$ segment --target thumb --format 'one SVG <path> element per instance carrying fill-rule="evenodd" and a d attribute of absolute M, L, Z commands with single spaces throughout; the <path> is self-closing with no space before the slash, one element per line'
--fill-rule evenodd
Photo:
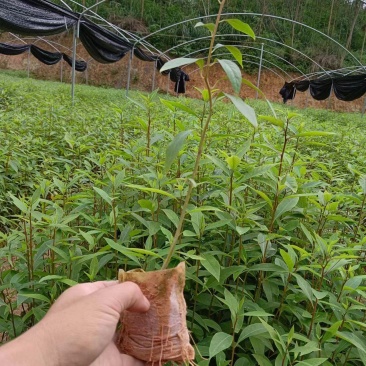
<path fill-rule="evenodd" d="M 150 304 L 146 297 L 143 294 L 141 290 L 138 285 L 132 282 L 125 282 L 123 283 L 118 283 L 114 285 L 104 288 L 93 293 L 88 296 L 90 301 L 100 303 L 105 305 L 109 308 L 115 311 L 120 315 L 124 310 L 127 310 L 137 312 L 145 312 L 149 310 Z"/>

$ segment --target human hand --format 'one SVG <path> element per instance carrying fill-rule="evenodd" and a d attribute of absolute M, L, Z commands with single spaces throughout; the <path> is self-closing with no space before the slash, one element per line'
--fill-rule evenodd
<path fill-rule="evenodd" d="M 71 366 L 109 366 L 142 366 L 144 363 L 129 356 L 120 354 L 114 342 L 115 329 L 123 310 L 141 312 L 148 311 L 149 303 L 136 284 L 129 282 L 119 284 L 115 282 L 103 281 L 93 283 L 79 284 L 69 289 L 63 293 L 51 308 L 42 321 L 18 338 L 0 349 L 0 362 L 1 366 L 12 365 L 62 366 L 66 365 Z M 26 355 L 26 359 L 19 358 L 22 354 Z"/>

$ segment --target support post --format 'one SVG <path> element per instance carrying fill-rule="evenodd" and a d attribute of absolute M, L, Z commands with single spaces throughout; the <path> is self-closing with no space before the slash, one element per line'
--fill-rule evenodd
<path fill-rule="evenodd" d="M 130 52 L 130 55 L 128 63 L 128 71 L 127 80 L 126 93 L 126 97 L 128 97 L 129 90 L 130 86 L 131 72 L 132 60 L 134 51 L 134 47 L 133 47 Z"/>
<path fill-rule="evenodd" d="M 152 85 L 152 91 L 154 91 L 155 87 L 156 70 L 157 66 L 157 60 L 155 60 L 153 64 L 153 70 Z"/>
<path fill-rule="evenodd" d="M 333 91 L 333 81 L 332 83 L 329 97 L 328 98 L 328 108 L 330 111 L 331 107 L 331 99 Z"/>
<path fill-rule="evenodd" d="M 165 93 L 169 94 L 170 79 L 170 74 L 171 70 L 168 75 L 167 73 L 167 92 Z"/>
<path fill-rule="evenodd" d="M 76 68 L 75 70 L 76 60 L 76 48 L 77 42 L 78 24 L 80 23 L 78 23 L 74 26 L 73 37 L 73 47 L 72 66 L 72 86 L 71 91 L 72 101 L 72 105 L 74 105 L 75 88 Z"/>
<path fill-rule="evenodd" d="M 87 66 L 84 72 L 85 74 L 85 81 L 87 86 L 89 83 L 88 79 L 89 77 L 89 71 L 88 73 L 89 67 L 89 62 L 87 62 Z"/>
<path fill-rule="evenodd" d="M 60 81 L 62 84 L 63 80 L 63 58 L 60 62 Z"/>
<path fill-rule="evenodd" d="M 258 90 L 260 86 L 261 73 L 262 67 L 263 55 L 264 47 L 264 43 L 262 43 L 261 46 L 260 62 L 259 67 L 258 74 L 257 85 Z M 256 99 L 258 99 L 258 91 L 256 91 Z"/>
<path fill-rule="evenodd" d="M 27 76 L 29 79 L 30 75 L 30 48 L 28 49 L 28 53 L 27 68 Z"/>
<path fill-rule="evenodd" d="M 310 91 L 310 85 L 306 94 L 305 107 L 306 108 L 308 108 L 309 100 L 310 96 L 311 98 Z"/>
<path fill-rule="evenodd" d="M 363 117 L 365 113 L 366 109 L 366 98 L 365 96 L 364 101 L 361 113 L 361 117 Z"/>

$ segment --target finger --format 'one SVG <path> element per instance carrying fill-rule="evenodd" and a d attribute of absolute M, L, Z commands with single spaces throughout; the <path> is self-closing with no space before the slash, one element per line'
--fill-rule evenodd
<path fill-rule="evenodd" d="M 53 313 L 60 310 L 64 309 L 69 306 L 73 304 L 82 298 L 104 288 L 116 285 L 119 281 L 98 281 L 93 283 L 88 283 L 78 284 L 68 289 L 58 298 L 49 311 Z"/>
<path fill-rule="evenodd" d="M 113 286 L 109 286 L 95 292 L 89 296 L 89 301 L 97 302 L 106 304 L 111 309 L 118 313 L 119 316 L 124 310 L 127 310 L 137 312 L 145 312 L 149 309 L 150 305 L 149 301 L 145 297 L 138 286 L 134 283 L 130 282 L 126 282 L 117 284 Z"/>
<path fill-rule="evenodd" d="M 146 362 L 140 361 L 142 360 L 137 360 L 137 359 L 131 356 L 123 354 L 120 355 L 121 361 L 121 366 L 142 366 L 146 365 Z"/>
<path fill-rule="evenodd" d="M 147 364 L 142 361 L 138 360 L 131 356 L 120 353 L 117 347 L 114 343 L 110 343 L 103 352 L 90 366 L 103 366 L 107 365 L 130 366 L 143 366 Z"/>

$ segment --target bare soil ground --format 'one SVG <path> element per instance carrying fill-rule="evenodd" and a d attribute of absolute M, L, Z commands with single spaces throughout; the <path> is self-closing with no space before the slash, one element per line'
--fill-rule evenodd
<path fill-rule="evenodd" d="M 90 58 L 80 43 L 77 49 L 78 58 L 88 62 L 88 70 L 82 73 L 77 72 L 76 79 L 77 84 L 85 84 L 123 89 L 127 86 L 129 55 L 127 55 L 117 63 L 109 64 L 101 64 Z M 18 56 L 12 56 L 0 55 L 0 69 L 7 69 L 27 71 L 29 67 L 31 77 L 49 80 L 56 80 L 66 82 L 71 82 L 71 68 L 64 61 L 52 66 L 44 65 L 32 56 L 25 53 Z M 130 89 L 136 90 L 149 91 L 159 88 L 164 92 L 174 94 L 174 83 L 169 81 L 168 77 L 162 75 L 154 70 L 154 63 L 146 62 L 133 58 L 131 63 L 130 84 Z M 329 100 L 317 101 L 310 97 L 309 92 L 302 93 L 298 92 L 295 99 L 287 104 L 302 108 L 318 108 L 336 111 L 361 112 L 363 107 L 364 97 L 352 102 L 340 101 L 333 96 Z M 260 88 L 270 101 L 282 103 L 282 98 L 278 93 L 285 81 L 266 69 L 261 75 Z M 200 97 L 194 87 L 204 88 L 197 67 L 190 65 L 183 70 L 190 75 L 190 80 L 187 84 L 186 97 Z M 55 43 L 62 44 L 65 48 L 58 46 L 59 50 L 71 56 L 71 38 L 65 34 L 47 39 Z M 213 80 L 220 80 L 220 87 L 228 92 L 232 90 L 221 69 L 217 67 L 213 72 Z M 245 86 L 242 90 L 242 97 L 255 98 L 257 92 Z M 36 44 L 40 47 L 53 52 L 57 50 L 42 40 L 38 40 Z M 256 85 L 257 83 L 257 75 L 242 75 Z M 4 33 L 0 38 L 0 42 L 9 42 L 9 36 Z M 22 42 L 12 40 L 13 45 Z M 293 73 L 292 78 L 299 76 Z"/>

